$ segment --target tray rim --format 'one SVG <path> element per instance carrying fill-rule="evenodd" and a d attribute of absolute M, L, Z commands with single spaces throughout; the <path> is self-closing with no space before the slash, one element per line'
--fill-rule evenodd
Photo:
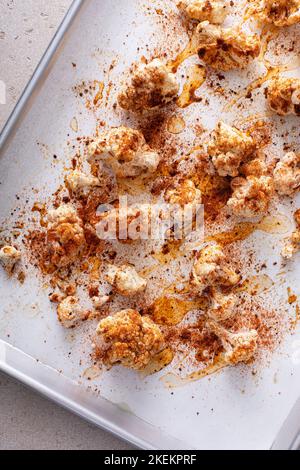
<path fill-rule="evenodd" d="M 0 371 L 14 379 L 67 410 L 102 429 L 132 445 L 137 449 L 150 450 L 166 449 L 171 450 L 193 449 L 185 443 L 180 441 L 133 414 L 123 410 L 114 403 L 100 396 L 96 396 L 84 386 L 70 379 L 51 367 L 36 360 L 31 356 L 16 348 L 5 341 L 0 340 Z M 65 392 L 66 388 L 70 390 L 73 396 L 69 398 Z M 121 420 L 126 420 L 126 425 L 132 429 L 127 430 Z M 161 446 L 165 443 L 167 447 Z M 147 436 L 152 436 L 148 440 Z"/>
<path fill-rule="evenodd" d="M 57 374 L 55 370 L 44 364 L 38 363 L 30 356 L 0 339 L 0 371 L 4 373 L 66 409 L 106 431 L 141 449 L 152 450 L 163 449 L 158 445 L 157 447 L 141 437 L 136 433 L 128 432 L 124 427 L 116 425 L 99 414 L 95 416 L 73 399 L 69 399 L 62 393 L 38 381 L 34 374 L 25 374 L 22 370 L 9 363 L 6 357 L 8 352 L 12 352 L 23 361 L 33 361 L 37 364 L 30 368 L 36 373 L 40 367 Z M 30 102 L 40 83 L 51 67 L 51 63 L 55 60 L 55 56 L 73 22 L 87 1 L 83 0 L 73 0 L 63 19 L 20 97 L 0 133 L 0 159 L 9 141 L 17 130 L 23 115 L 30 109 Z M 298 432 L 289 436 L 290 442 L 284 437 L 288 431 L 295 432 L 295 416 L 300 410 L 298 402 L 287 419 L 272 446 L 270 450 L 295 450 L 300 442 L 300 436 Z M 150 429 L 154 428 L 158 435 L 157 443 L 162 443 L 165 438 L 171 445 L 170 449 L 183 449 L 186 444 L 170 436 L 148 423 L 144 422 L 136 416 L 132 415 L 133 422 L 139 422 Z M 114 404 L 101 397 L 97 399 L 117 408 Z M 69 384 L 78 385 L 69 379 L 60 375 Z"/>
<path fill-rule="evenodd" d="M 62 43 L 68 30 L 77 16 L 81 8 L 84 6 L 85 0 L 72 0 L 71 4 L 39 62 L 32 75 L 20 96 L 20 97 L 7 120 L 0 134 L 0 156 L 4 151 L 8 140 L 17 129 L 18 125 L 28 106 L 31 98 L 33 94 L 36 90 L 45 73 L 50 69 L 55 54 Z"/>

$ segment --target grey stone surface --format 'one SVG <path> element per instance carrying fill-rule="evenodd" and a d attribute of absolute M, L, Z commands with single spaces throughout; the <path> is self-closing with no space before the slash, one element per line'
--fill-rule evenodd
<path fill-rule="evenodd" d="M 0 450 L 97 450 L 101 449 L 116 450 L 128 449 L 133 448 L 107 433 L 85 422 L 76 416 L 66 411 L 32 391 L 0 373 Z"/>
<path fill-rule="evenodd" d="M 130 449 L 131 447 L 107 433 L 89 424 L 0 373 L 0 450 L 9 449 L 58 450 L 105 449 L 112 450 Z M 0 130 L 4 124 L 35 68 L 72 0 L 0 0 L 0 79 L 6 84 L 7 98 L 5 105 L 0 104 Z"/>

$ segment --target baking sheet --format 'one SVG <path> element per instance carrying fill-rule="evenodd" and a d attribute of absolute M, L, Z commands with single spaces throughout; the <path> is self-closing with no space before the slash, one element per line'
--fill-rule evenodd
<path fill-rule="evenodd" d="M 48 295 L 33 269 L 22 287 L 17 281 L 8 280 L 1 271 L 0 292 L 1 298 L 0 339 L 53 370 L 59 371 L 57 382 L 71 379 L 75 386 L 60 394 L 76 404 L 76 388 L 81 396 L 88 387 L 94 404 L 102 398 L 115 405 L 116 420 L 120 419 L 122 429 L 130 429 L 128 439 L 134 439 L 133 435 L 145 435 L 145 431 L 136 417 L 149 424 L 154 435 L 151 442 L 148 437 L 137 445 L 161 448 L 175 448 L 179 440 L 183 444 L 176 447 L 207 449 L 263 449 L 270 448 L 281 426 L 299 396 L 300 368 L 297 360 L 299 347 L 299 326 L 292 335 L 286 335 L 282 345 L 268 360 L 267 364 L 225 370 L 218 374 L 172 390 L 166 389 L 160 379 L 166 372 L 142 379 L 133 372 L 118 367 L 89 383 L 84 377 L 88 366 L 89 347 L 85 339 L 85 326 L 79 332 L 65 332 L 58 324 L 54 310 L 49 306 Z M 171 7 L 172 2 L 152 1 L 150 9 L 140 1 L 86 0 L 48 72 L 43 78 L 43 82 L 33 96 L 13 139 L 8 140 L 6 150 L 1 152 L 0 173 L 1 220 L 12 218 L 21 206 L 15 195 L 22 201 L 27 200 L 26 207 L 29 211 L 38 196 L 39 200 L 55 191 L 62 178 L 62 170 L 72 154 L 65 141 L 78 135 L 91 135 L 95 128 L 95 114 L 88 111 L 74 91 L 74 86 L 83 81 L 98 80 L 107 82 L 106 68 L 118 58 L 109 80 L 118 81 L 126 68 L 140 56 L 160 47 L 162 35 L 167 33 L 161 25 L 159 10 Z M 299 268 L 296 260 L 285 271 L 284 277 L 280 277 L 281 265 L 272 266 L 278 259 L 283 235 L 270 235 L 257 232 L 252 239 L 263 260 L 268 260 L 268 275 L 277 281 L 270 295 L 280 298 L 286 296 L 287 287 L 292 287 L 294 294 L 299 294 Z M 220 104 L 217 97 L 211 95 L 210 115 L 198 104 L 186 110 L 185 120 L 201 115 L 205 127 L 212 129 L 219 116 Z M 99 108 L 96 116 L 114 125 L 120 125 L 121 114 Z M 258 71 L 252 70 L 242 76 L 229 76 L 233 86 L 245 87 Z M 278 213 L 290 216 L 291 210 L 288 203 L 283 203 L 278 209 Z M 69 126 L 75 116 L 79 126 L 78 134 Z M 185 45 L 187 37 L 178 31 L 178 44 Z M 294 130 L 299 121 L 292 117 L 288 125 Z M 256 107 L 258 114 L 261 103 L 258 93 Z M 102 405 L 97 420 L 101 424 Z M 171 437 L 164 440 L 161 431 Z M 2 369 L 7 361 L 2 355 Z M 109 101 L 114 103 L 114 90 Z M 293 307 L 286 313 L 292 317 Z M 30 376 L 31 366 L 24 376 Z M 231 122 L 237 117 L 233 111 Z M 53 162 L 53 154 L 60 158 Z M 82 405 L 82 414 L 86 416 L 85 409 Z M 109 419 L 105 426 L 110 428 Z"/>

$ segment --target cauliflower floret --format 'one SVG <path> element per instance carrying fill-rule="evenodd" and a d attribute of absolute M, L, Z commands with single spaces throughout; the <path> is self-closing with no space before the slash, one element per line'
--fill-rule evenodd
<path fill-rule="evenodd" d="M 276 77 L 278 78 L 272 80 L 266 90 L 266 95 L 268 103 L 271 109 L 276 113 L 281 116 L 285 116 L 291 114 L 300 115 L 300 79 L 292 78 L 280 78 Z"/>
<path fill-rule="evenodd" d="M 186 179 L 187 180 L 180 180 L 176 186 L 167 190 L 165 194 L 165 200 L 170 204 L 175 204 L 179 205 L 183 207 L 187 205 L 195 206 L 201 203 L 202 199 L 202 195 L 200 190 L 195 187 L 194 181 Z"/>
<path fill-rule="evenodd" d="M 274 180 L 275 188 L 281 196 L 292 196 L 296 192 L 300 190 L 300 153 L 298 154 L 291 152 L 285 155 L 282 159 L 276 166 L 274 172 Z"/>
<path fill-rule="evenodd" d="M 91 175 L 87 175 L 81 171 L 75 170 L 69 174 L 66 178 L 66 184 L 69 190 L 74 194 L 85 197 L 89 194 L 91 190 L 99 185 L 99 179 Z"/>
<path fill-rule="evenodd" d="M 53 210 L 48 211 L 48 216 L 47 218 L 49 223 L 53 224 L 68 223 L 77 222 L 79 218 L 78 217 L 76 209 L 70 204 L 64 204 Z"/>
<path fill-rule="evenodd" d="M 181 0 L 177 5 L 179 9 L 184 11 L 189 18 L 202 22 L 204 21 L 208 21 L 213 24 L 219 24 L 223 23 L 228 13 L 228 6 L 227 2 L 218 0 Z"/>
<path fill-rule="evenodd" d="M 106 305 L 110 300 L 110 296 L 106 295 L 102 296 L 95 296 L 91 299 L 93 303 L 95 309 L 97 310 L 101 310 L 104 305 Z"/>
<path fill-rule="evenodd" d="M 118 100 L 119 104 L 123 109 L 135 112 L 140 112 L 162 106 L 176 98 L 179 91 L 179 87 L 174 74 L 170 72 L 166 65 L 162 63 L 160 59 L 154 59 L 153 61 L 147 64 L 139 64 L 133 72 L 132 80 L 119 95 Z"/>
<path fill-rule="evenodd" d="M 125 367 L 140 370 L 145 368 L 153 357 L 161 351 L 164 347 L 164 337 L 159 327 L 147 316 L 141 316 L 136 310 L 124 310 L 101 321 L 97 329 L 97 333 L 101 338 L 104 343 L 105 355 L 104 361 L 109 367 L 119 363 Z"/>
<path fill-rule="evenodd" d="M 50 260 L 55 267 L 60 268 L 68 266 L 77 260 L 86 243 L 82 221 L 79 217 L 75 208 L 68 204 L 60 206 L 57 210 L 49 211 L 48 217 L 49 227 L 47 233 L 47 244 Z"/>
<path fill-rule="evenodd" d="M 245 163 L 241 165 L 240 170 L 240 174 L 241 174 L 246 177 L 253 176 L 259 177 L 262 176 L 267 176 L 268 174 L 269 169 L 266 160 L 266 155 L 258 150 L 256 158 Z"/>
<path fill-rule="evenodd" d="M 221 246 L 217 245 L 213 245 L 205 247 L 201 250 L 194 264 L 191 276 L 191 283 L 200 296 L 208 287 L 225 286 L 234 286 L 240 282 L 240 276 L 230 265 L 229 261 L 223 251 Z"/>
<path fill-rule="evenodd" d="M 68 329 L 76 327 L 80 323 L 88 319 L 91 315 L 91 313 L 81 308 L 76 297 L 70 296 L 67 297 L 58 305 L 57 310 L 58 319 L 63 326 Z"/>
<path fill-rule="evenodd" d="M 255 177 L 257 176 L 250 176 L 246 178 L 239 177 L 232 180 L 232 185 L 233 193 L 227 204 L 231 212 L 237 217 L 250 218 L 266 214 L 272 197 L 274 193 L 274 187 L 272 178 L 265 176 Z"/>
<path fill-rule="evenodd" d="M 5 246 L 1 248 L 0 253 L 0 262 L 3 266 L 7 273 L 11 274 L 13 271 L 15 266 L 19 261 L 21 258 L 21 253 L 15 247 L 11 246 Z"/>
<path fill-rule="evenodd" d="M 287 238 L 285 242 L 285 245 L 282 250 L 282 257 L 286 259 L 291 259 L 299 250 L 300 252 L 300 208 L 299 210 L 295 212 L 294 216 L 297 228 L 296 229 L 292 234 L 291 237 Z"/>
<path fill-rule="evenodd" d="M 91 164 L 96 161 L 101 159 L 111 166 L 117 177 L 136 177 L 140 175 L 147 176 L 155 172 L 159 164 L 160 160 L 158 153 L 152 150 L 146 142 L 142 133 L 133 129 L 122 126 L 105 132 L 89 146 L 89 161 Z"/>
<path fill-rule="evenodd" d="M 198 57 L 213 68 L 219 70 L 226 71 L 238 68 L 244 68 L 254 59 L 260 54 L 260 38 L 256 35 L 247 35 L 243 32 L 232 29 L 223 29 L 218 26 L 212 25 L 206 21 L 198 25 L 196 32 L 198 47 Z"/>
<path fill-rule="evenodd" d="M 223 357 L 224 361 L 229 365 L 236 365 L 242 362 L 247 363 L 253 358 L 257 350 L 258 334 L 256 330 L 247 330 L 234 333 L 227 330 L 218 323 L 212 320 L 207 322 L 208 328 L 220 339 L 225 350 Z"/>
<path fill-rule="evenodd" d="M 236 305 L 238 300 L 235 294 L 225 294 L 218 289 L 212 288 L 210 292 L 211 296 L 211 301 L 212 301 L 210 309 L 208 311 L 208 316 L 217 322 L 221 322 L 225 321 L 231 317 L 234 313 Z"/>
<path fill-rule="evenodd" d="M 124 296 L 130 297 L 134 295 L 142 292 L 146 290 L 147 285 L 147 281 L 138 274 L 134 267 L 127 265 L 125 265 L 118 267 L 112 265 L 107 269 L 106 277 L 108 281 L 118 293 Z"/>
<path fill-rule="evenodd" d="M 300 0 L 256 0 L 256 3 L 258 3 L 256 14 L 258 18 L 265 22 L 271 23 L 279 27 L 289 26 L 300 22 Z"/>
<path fill-rule="evenodd" d="M 213 138 L 208 147 L 208 151 L 209 155 L 212 159 L 213 164 L 220 176 L 229 176 L 234 177 L 239 175 L 239 170 L 241 163 L 247 159 L 256 149 L 256 144 L 254 140 L 244 132 L 240 131 L 233 127 L 229 126 L 222 122 L 219 122 L 213 134 Z"/>

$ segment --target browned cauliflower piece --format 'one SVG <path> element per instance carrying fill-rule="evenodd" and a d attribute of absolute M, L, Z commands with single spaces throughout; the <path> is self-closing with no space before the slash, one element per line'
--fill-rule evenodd
<path fill-rule="evenodd" d="M 283 78 L 277 77 L 271 81 L 266 91 L 266 97 L 269 105 L 272 110 L 276 113 L 281 116 L 285 116 L 291 114 L 300 116 L 300 79 L 292 78 Z"/>
<path fill-rule="evenodd" d="M 285 240 L 285 244 L 282 250 L 282 257 L 287 260 L 292 259 L 292 258 L 296 253 L 300 251 L 300 209 L 295 212 L 294 216 L 296 224 L 296 230 L 292 233 L 291 237 L 290 237 Z"/>
<path fill-rule="evenodd" d="M 222 29 L 221 27 L 213 25 L 206 21 L 199 24 L 196 31 L 196 35 L 198 46 L 198 55 L 200 59 L 216 70 L 226 71 L 238 68 L 244 68 L 259 55 L 261 46 L 260 39 L 257 35 L 248 35 L 241 31 L 230 29 Z"/>
<path fill-rule="evenodd" d="M 108 281 L 114 288 L 121 295 L 129 297 L 142 292 L 146 289 L 147 285 L 147 281 L 139 275 L 133 266 L 128 265 L 124 265 L 119 267 L 112 265 L 110 265 L 107 270 L 106 277 Z"/>
<path fill-rule="evenodd" d="M 196 20 L 201 22 L 208 21 L 213 24 L 219 24 L 223 23 L 228 13 L 228 6 L 227 2 L 220 0 L 182 0 L 177 3 L 178 8 L 184 12 L 190 19 Z"/>
<path fill-rule="evenodd" d="M 158 326 L 147 316 L 141 316 L 137 311 L 128 309 L 120 312 L 101 321 L 97 329 L 97 333 L 104 344 L 103 347 L 105 349 L 104 362 L 109 366 L 120 364 L 125 367 L 138 370 L 142 370 L 149 364 L 150 360 L 164 348 L 165 342 L 163 334 Z"/>
<path fill-rule="evenodd" d="M 188 179 L 181 179 L 175 186 L 168 189 L 165 194 L 165 200 L 170 204 L 175 204 L 179 205 L 183 207 L 187 205 L 195 206 L 201 203 L 202 199 L 202 195 L 200 190 L 196 188 L 196 187 L 193 181 Z"/>
<path fill-rule="evenodd" d="M 85 310 L 80 306 L 77 297 L 69 296 L 62 300 L 57 307 L 57 312 L 58 318 L 60 322 L 64 327 L 68 329 L 76 327 L 77 325 L 86 320 L 91 316 L 91 312 Z"/>
<path fill-rule="evenodd" d="M 5 246 L 0 249 L 0 262 L 8 274 L 12 273 L 16 264 L 20 261 L 21 257 L 21 252 L 14 247 L 12 246 Z"/>
<path fill-rule="evenodd" d="M 119 94 L 118 99 L 119 105 L 126 110 L 139 113 L 143 111 L 163 106 L 177 97 L 179 90 L 179 86 L 174 75 L 160 59 L 154 59 L 153 61 L 147 64 L 141 64 L 135 67 L 132 73 L 131 81 L 126 86 L 123 91 Z"/>
<path fill-rule="evenodd" d="M 300 22 L 300 0 L 255 0 L 254 5 L 254 12 L 257 17 L 261 20 L 265 22 L 273 24 L 278 27 L 289 26 Z"/>
<path fill-rule="evenodd" d="M 300 190 L 300 153 L 297 154 L 293 152 L 289 152 L 278 163 L 275 168 L 274 173 L 274 180 L 275 188 L 280 195 L 285 196 L 291 196 Z"/>
<path fill-rule="evenodd" d="M 269 173 L 269 169 L 266 160 L 266 156 L 263 152 L 258 151 L 254 159 L 250 160 L 240 166 L 240 174 L 246 177 L 253 176 L 259 177 L 262 176 L 267 176 Z"/>
<path fill-rule="evenodd" d="M 96 310 L 101 310 L 110 300 L 110 296 L 106 295 L 102 295 L 104 296 L 95 296 L 91 298 L 93 305 Z"/>
<path fill-rule="evenodd" d="M 84 248 L 86 243 L 82 220 L 79 217 L 75 208 L 72 205 L 66 204 L 61 206 L 57 209 L 49 212 L 48 217 L 49 226 L 48 226 L 46 243 L 51 263 L 56 267 L 59 268 L 67 267 L 76 261 Z"/>
<path fill-rule="evenodd" d="M 78 170 L 76 170 L 68 174 L 66 178 L 66 185 L 72 194 L 85 197 L 90 193 L 92 189 L 100 185 L 99 179 L 91 175 L 88 175 Z"/>
<path fill-rule="evenodd" d="M 214 288 L 210 289 L 211 301 L 211 305 L 208 311 L 208 317 L 217 322 L 222 322 L 232 317 L 235 312 L 235 308 L 237 304 L 238 300 L 236 295 L 231 293 L 232 294 L 224 294 L 221 290 Z"/>
<path fill-rule="evenodd" d="M 219 122 L 215 130 L 212 135 L 212 139 L 208 146 L 208 153 L 212 160 L 214 166 L 217 172 L 221 176 L 228 176 L 235 177 L 239 175 L 239 170 L 242 162 L 247 160 L 256 150 L 256 144 L 254 140 L 244 132 L 241 131 L 222 122 Z"/>
<path fill-rule="evenodd" d="M 229 260 L 224 253 L 222 247 L 218 245 L 211 245 L 202 249 L 199 253 L 192 270 L 191 277 L 191 284 L 200 296 L 208 287 L 229 286 L 236 286 L 240 281 L 240 276 L 231 266 Z"/>
<path fill-rule="evenodd" d="M 236 365 L 240 363 L 247 363 L 251 361 L 255 355 L 257 350 L 258 334 L 256 330 L 247 330 L 234 333 L 227 330 L 215 321 L 211 320 L 206 323 L 208 327 L 221 341 L 224 349 L 223 360 L 229 365 Z"/>
<path fill-rule="evenodd" d="M 232 180 L 232 185 L 233 193 L 227 204 L 231 212 L 237 217 L 250 218 L 265 215 L 268 210 L 271 199 L 274 194 L 274 186 L 272 178 L 268 176 L 250 176 L 246 178 L 239 177 Z"/>
<path fill-rule="evenodd" d="M 89 154 L 89 162 L 92 164 L 100 160 L 111 166 L 117 177 L 125 178 L 126 177 L 136 177 L 142 175 L 147 176 L 155 172 L 160 161 L 159 154 L 151 149 L 146 142 L 142 133 L 133 129 L 122 126 L 120 127 L 111 129 L 103 133 L 90 145 L 88 150 Z"/>

